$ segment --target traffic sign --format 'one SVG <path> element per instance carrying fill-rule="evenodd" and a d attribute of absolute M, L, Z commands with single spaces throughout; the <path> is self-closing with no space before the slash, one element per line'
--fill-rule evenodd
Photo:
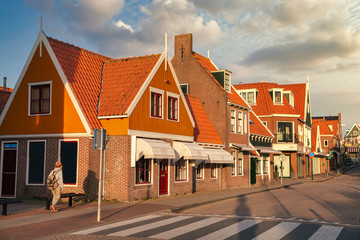
<path fill-rule="evenodd" d="M 315 156 L 315 153 L 314 152 L 310 152 L 309 155 L 311 158 Z"/>

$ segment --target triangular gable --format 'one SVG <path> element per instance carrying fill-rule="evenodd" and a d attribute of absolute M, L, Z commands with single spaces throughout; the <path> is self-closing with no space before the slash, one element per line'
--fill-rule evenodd
<path fill-rule="evenodd" d="M 359 125 L 355 123 L 350 130 L 346 135 L 345 137 L 349 137 L 347 136 L 352 135 L 352 133 L 354 130 L 354 128 L 358 129 L 355 131 L 360 131 L 360 129 Z"/>
<path fill-rule="evenodd" d="M 263 123 L 254 112 L 250 112 L 250 119 L 253 123 L 254 124 L 250 124 L 250 133 L 256 135 L 265 136 L 274 138 L 274 136 L 271 132 Z"/>
<path fill-rule="evenodd" d="M 78 116 L 83 129 L 78 134 L 91 134 L 91 129 L 71 89 L 63 71 L 53 51 L 47 38 L 43 32 L 40 32 L 37 38 L 28 58 L 11 95 L 0 117 L 0 126 L 6 125 L 5 129 L 11 125 L 15 125 L 16 123 L 11 124 L 9 119 L 6 124 L 4 122 L 11 106 L 19 92 L 19 88 L 22 92 L 21 94 L 24 99 L 22 99 L 22 104 L 17 105 L 27 109 L 28 109 L 28 100 L 26 96 L 28 96 L 27 90 L 20 88 L 22 83 L 24 78 L 28 72 L 30 65 L 33 61 L 36 52 L 39 54 L 40 58 L 46 53 L 50 60 L 51 61 L 46 63 L 50 66 L 54 68 L 57 73 L 57 75 L 61 80 L 66 93 L 63 96 L 66 106 L 69 111 L 69 114 L 73 115 L 74 121 Z M 75 129 L 70 126 L 65 128 L 71 132 L 63 131 L 65 132 L 52 132 L 52 129 L 47 125 L 53 125 L 44 123 L 42 127 L 47 126 L 42 130 L 37 129 L 33 134 L 45 134 L 49 135 L 54 134 L 73 134 L 75 133 L 70 131 Z M 51 102 L 53 111 L 48 119 L 56 115 L 56 106 L 53 106 L 54 102 L 58 101 L 58 98 L 53 97 Z M 16 129 L 10 134 L 24 135 L 31 134 L 24 131 L 22 133 L 20 129 Z M 41 119 L 46 119 L 38 116 L 31 116 L 33 123 L 35 118 L 37 122 Z M 26 117 L 29 112 L 25 109 L 22 113 L 26 112 Z M 37 71 L 30 73 L 33 75 L 41 71 Z M 64 125 L 66 119 L 62 119 Z M 49 79 L 50 83 L 54 79 Z M 63 118 L 68 113 L 64 113 Z M 33 78 L 30 82 L 34 82 Z M 61 121 L 61 119 L 57 119 L 57 121 Z M 12 116 L 13 119 L 15 116 Z"/>

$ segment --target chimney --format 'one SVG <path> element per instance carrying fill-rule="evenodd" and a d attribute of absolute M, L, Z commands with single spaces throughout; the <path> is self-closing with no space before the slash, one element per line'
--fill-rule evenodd
<path fill-rule="evenodd" d="M 6 85 L 7 81 L 7 77 L 4 77 L 3 80 L 3 90 L 6 91 L 7 87 Z"/>
<path fill-rule="evenodd" d="M 189 34 L 175 35 L 174 54 L 174 56 L 178 56 L 179 57 L 183 60 L 186 56 L 193 53 L 193 42 L 192 35 L 191 33 L 187 33 Z"/>

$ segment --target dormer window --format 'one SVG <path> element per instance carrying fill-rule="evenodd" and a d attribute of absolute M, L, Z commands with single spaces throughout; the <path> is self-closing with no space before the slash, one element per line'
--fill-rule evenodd
<path fill-rule="evenodd" d="M 239 93 L 243 98 L 249 105 L 254 105 L 256 104 L 257 90 L 258 89 L 245 89 L 247 90 L 242 90 L 238 91 Z"/>
<path fill-rule="evenodd" d="M 284 91 L 284 96 L 292 107 L 294 107 L 294 93 L 293 95 L 292 91 Z"/>
<path fill-rule="evenodd" d="M 273 100 L 274 104 L 282 104 L 283 102 L 283 89 L 281 88 L 272 88 L 274 89 L 270 89 L 269 92 L 271 96 L 271 97 Z"/>
<path fill-rule="evenodd" d="M 218 70 L 220 71 L 215 71 L 211 72 L 212 74 L 215 78 L 226 91 L 229 92 L 231 91 L 231 72 L 227 70 Z"/>

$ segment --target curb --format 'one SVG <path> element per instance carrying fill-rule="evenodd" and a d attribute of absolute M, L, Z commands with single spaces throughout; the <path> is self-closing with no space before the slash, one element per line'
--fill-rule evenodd
<path fill-rule="evenodd" d="M 233 198 L 242 197 L 254 194 L 263 192 L 267 192 L 284 188 L 288 188 L 294 185 L 304 184 L 301 182 L 296 182 L 298 183 L 293 183 L 279 186 L 277 187 L 266 189 L 255 191 L 247 193 L 232 195 L 234 196 L 229 196 L 221 198 L 205 201 L 194 203 L 186 205 L 179 207 L 169 209 L 169 212 L 172 213 L 180 213 L 185 210 L 203 205 L 214 203 L 220 201 L 231 199 Z"/>

